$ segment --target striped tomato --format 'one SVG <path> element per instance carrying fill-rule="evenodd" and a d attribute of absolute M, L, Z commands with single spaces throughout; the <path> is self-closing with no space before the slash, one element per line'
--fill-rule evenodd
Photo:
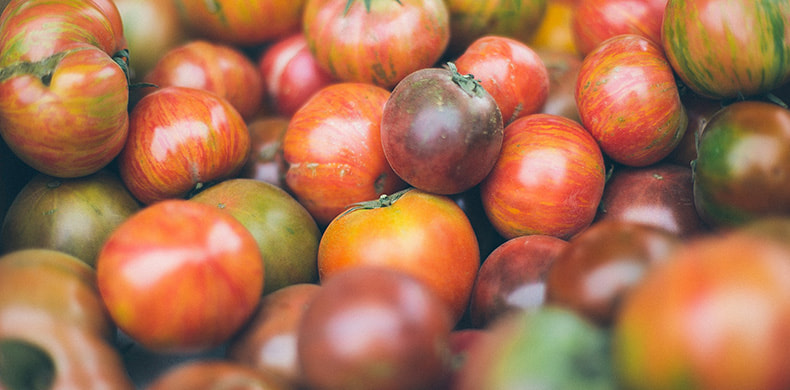
<path fill-rule="evenodd" d="M 778 87 L 790 78 L 790 5 L 789 1 L 763 0 L 670 0 L 666 6 L 662 29 L 662 41 L 668 60 L 681 79 L 693 90 L 703 96 L 714 98 L 729 98 L 761 94 Z"/>
<path fill-rule="evenodd" d="M 681 140 L 687 126 L 687 118 L 671 68 L 658 44 L 639 35 L 623 34 L 606 40 L 584 58 L 577 81 L 575 97 L 582 123 L 598 142 L 603 152 L 616 162 L 632 166 L 644 166 L 657 162 L 669 154 Z"/>

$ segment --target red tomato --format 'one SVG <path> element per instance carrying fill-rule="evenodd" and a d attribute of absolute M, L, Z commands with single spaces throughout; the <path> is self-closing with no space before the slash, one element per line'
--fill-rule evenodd
<path fill-rule="evenodd" d="M 179 86 L 208 90 L 226 99 L 248 121 L 262 109 L 264 93 L 263 79 L 255 63 L 236 47 L 202 40 L 194 40 L 173 48 L 164 54 L 148 73 L 144 77 L 144 81 L 160 87 Z"/>
<path fill-rule="evenodd" d="M 126 71 L 128 56 L 123 36 L 120 16 L 112 1 L 82 1 L 74 0 L 55 2 L 37 1 L 10 1 L 0 18 L 0 67 L 4 69 L 0 82 L 0 134 L 8 145 L 23 161 L 41 172 L 57 177 L 77 177 L 94 173 L 111 162 L 121 150 L 127 137 L 129 89 Z"/>
<path fill-rule="evenodd" d="M 141 99 L 132 111 L 129 136 L 127 143 L 118 160 L 120 174 L 126 186 L 139 201 L 146 204 L 169 198 L 183 197 L 209 183 L 233 176 L 242 168 L 248 157 L 250 149 L 250 135 L 244 120 L 228 101 L 208 91 L 184 87 L 172 86 L 159 89 Z"/>
<path fill-rule="evenodd" d="M 604 189 L 605 175 L 603 156 L 600 149 L 590 134 L 576 122 L 563 117 L 547 114 L 534 114 L 516 120 L 505 128 L 503 144 L 499 159 L 490 174 L 481 184 L 481 195 L 484 208 L 492 224 L 502 236 L 508 239 L 527 234 L 544 234 L 566 239 L 585 228 L 593 221 Z"/>
<path fill-rule="evenodd" d="M 249 318 L 259 303 L 264 283 L 264 265 L 257 243 L 249 231 L 232 216 L 208 205 L 186 200 L 174 199 L 160 202 L 145 208 L 125 221 L 107 240 L 99 255 L 96 266 L 96 275 L 101 296 L 112 318 L 119 328 L 135 341 L 152 351 L 169 353 L 174 352 L 195 352 L 211 349 L 228 340 Z"/>
<path fill-rule="evenodd" d="M 395 0 L 373 1 L 323 0 L 307 0 L 303 18 L 303 31 L 309 47 L 317 62 L 335 78 L 342 81 L 371 83 L 386 88 L 392 87 L 411 72 L 434 65 L 444 52 L 449 39 L 449 17 L 445 0 Z"/>
<path fill-rule="evenodd" d="M 335 275 L 346 269 L 369 265 L 384 266 L 406 272 L 424 283 L 441 298 L 457 322 L 466 309 L 480 262 L 478 243 L 473 229 L 462 209 L 448 197 L 412 189 L 372 201 L 348 210 L 332 221 L 326 229 L 319 244 L 318 257 L 319 276 L 322 281 L 329 280 Z"/>
<path fill-rule="evenodd" d="M 624 300 L 613 330 L 613 356 L 616 370 L 623 388 L 636 389 L 753 389 L 778 390 L 790 387 L 790 351 L 787 347 L 790 328 L 790 251 L 786 244 L 748 234 L 735 233 L 703 237 L 676 251 L 666 263 L 646 275 Z"/>
<path fill-rule="evenodd" d="M 606 40 L 584 58 L 577 81 L 575 96 L 582 124 L 600 144 L 602 151 L 614 161 L 630 166 L 645 166 L 663 159 L 680 143 L 687 126 L 687 116 L 684 110 L 673 72 L 659 45 L 639 35 L 623 34 Z"/>
<path fill-rule="evenodd" d="M 581 54 L 586 55 L 605 40 L 620 34 L 635 34 L 643 36 L 660 45 L 661 41 L 661 25 L 665 7 L 652 4 L 650 0 L 586 0 L 581 2 L 574 8 L 571 25 L 573 37 L 577 48 Z"/>
<path fill-rule="evenodd" d="M 668 0 L 662 26 L 662 43 L 668 60 L 679 77 L 691 90 L 703 96 L 716 99 L 741 97 L 761 94 L 779 87 L 790 79 L 790 22 L 790 4 L 786 1 L 762 0 Z"/>
<path fill-rule="evenodd" d="M 501 112 L 504 124 L 508 124 L 517 118 L 538 112 L 544 105 L 548 97 L 550 81 L 548 71 L 540 56 L 528 46 L 520 41 L 509 38 L 497 36 L 484 36 L 472 42 L 462 54 L 455 60 L 455 64 L 461 74 L 472 74 L 495 100 Z"/>
<path fill-rule="evenodd" d="M 285 178 L 288 187 L 322 227 L 325 226 L 335 217 L 353 203 L 374 199 L 382 194 L 394 192 L 405 187 L 405 183 L 395 174 L 386 159 L 382 148 L 380 127 L 383 108 L 390 94 L 387 90 L 370 84 L 354 83 L 337 83 L 326 87 L 319 91 L 292 117 L 283 141 L 283 155 L 288 167 Z"/>
<path fill-rule="evenodd" d="M 319 65 L 308 48 L 304 34 L 300 32 L 276 42 L 265 50 L 257 63 L 265 84 L 265 89 L 269 102 L 280 116 L 291 117 L 315 92 L 335 81 L 331 75 Z"/>

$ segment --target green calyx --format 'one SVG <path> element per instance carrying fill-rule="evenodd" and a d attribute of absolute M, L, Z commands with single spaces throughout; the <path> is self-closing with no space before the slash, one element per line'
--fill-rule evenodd
<path fill-rule="evenodd" d="M 348 0 L 344 9 L 343 15 L 347 14 L 352 4 L 355 0 Z M 372 0 L 363 0 L 366 10 L 368 13 L 370 12 Z M 401 1 L 399 0 L 395 0 L 398 4 L 402 5 Z"/>
<path fill-rule="evenodd" d="M 444 67 L 451 72 L 452 81 L 464 90 L 469 96 L 476 97 L 482 97 L 485 91 L 479 80 L 475 79 L 472 74 L 462 75 L 457 69 L 454 63 L 448 62 Z"/>
<path fill-rule="evenodd" d="M 351 212 L 362 209 L 367 210 L 386 207 L 391 206 L 395 202 L 407 192 L 414 189 L 410 187 L 392 194 L 391 195 L 383 194 L 377 199 L 375 200 L 366 201 L 355 203 L 349 206 L 349 208 L 339 215 L 339 217 L 343 216 Z"/>

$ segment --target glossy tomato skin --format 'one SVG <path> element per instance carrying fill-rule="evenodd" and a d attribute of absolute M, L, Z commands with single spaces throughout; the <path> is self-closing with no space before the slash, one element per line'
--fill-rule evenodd
<path fill-rule="evenodd" d="M 538 112 L 546 102 L 549 92 L 550 79 L 548 71 L 540 56 L 528 46 L 520 41 L 510 38 L 489 35 L 480 38 L 471 43 L 466 49 L 454 62 L 461 74 L 472 74 L 495 100 L 501 112 L 504 124 L 508 124 L 517 118 Z"/>
<path fill-rule="evenodd" d="M 155 85 L 160 88 L 173 85 L 208 90 L 226 99 L 248 121 L 262 109 L 264 93 L 263 79 L 257 68 L 256 64 L 239 49 L 229 45 L 202 40 L 191 40 L 166 52 L 144 77 L 144 81 Z"/>
<path fill-rule="evenodd" d="M 495 99 L 469 75 L 461 75 L 452 67 L 448 69 L 436 68 L 426 68 L 411 73 L 394 88 L 384 107 L 381 122 L 381 142 L 385 157 L 396 174 L 412 186 L 430 192 L 446 195 L 456 194 L 467 190 L 480 183 L 490 171 L 496 161 L 502 144 L 503 132 L 502 116 Z"/>
<path fill-rule="evenodd" d="M 401 389 L 427 390 L 440 388 L 449 373 L 449 334 L 454 324 L 444 304 L 425 284 L 408 274 L 385 267 L 368 266 L 344 271 L 325 281 L 304 312 L 298 331 L 298 356 L 304 379 L 308 388 L 317 390 L 370 389 L 392 390 Z"/>
<path fill-rule="evenodd" d="M 761 94 L 781 86 L 790 78 L 790 26 L 787 21 L 790 16 L 790 4 L 783 1 L 761 0 L 756 1 L 742 0 L 735 1 L 721 0 L 669 0 L 666 7 L 661 39 L 668 60 L 679 77 L 691 90 L 703 96 L 715 99 L 734 98 Z"/>
<path fill-rule="evenodd" d="M 129 138 L 118 159 L 118 167 L 122 180 L 132 194 L 143 204 L 150 204 L 164 199 L 185 197 L 197 187 L 235 175 L 245 163 L 250 151 L 250 135 L 245 122 L 236 109 L 226 100 L 208 91 L 178 86 L 169 86 L 157 90 L 141 99 L 132 111 Z"/>
<path fill-rule="evenodd" d="M 114 321 L 123 332 L 149 350 L 164 353 L 177 353 L 205 351 L 215 347 L 228 340 L 245 322 L 254 311 L 260 300 L 264 281 L 264 266 L 257 243 L 249 231 L 231 215 L 222 212 L 211 206 L 181 199 L 170 199 L 146 207 L 119 226 L 107 240 L 98 257 L 96 270 L 99 292 Z"/>
<path fill-rule="evenodd" d="M 284 189 L 288 189 L 285 179 L 287 168 L 283 155 L 282 145 L 284 136 L 290 122 L 289 118 L 278 116 L 262 116 L 249 121 L 247 125 L 251 140 L 251 148 L 249 156 L 239 173 L 239 177 L 254 179 L 270 183 Z"/>
<path fill-rule="evenodd" d="M 698 141 L 697 157 L 693 165 L 694 179 L 694 200 L 700 216 L 713 227 L 718 227 L 738 225 L 760 217 L 790 214 L 790 200 L 787 195 L 790 190 L 790 111 L 773 103 L 753 101 L 734 102 L 713 116 Z"/>
<path fill-rule="evenodd" d="M 307 40 L 302 32 L 298 32 L 271 44 L 260 57 L 257 64 L 263 79 L 268 102 L 274 109 L 279 116 L 290 117 L 317 91 L 335 81 L 333 77 L 317 63 L 307 44 Z"/>
<path fill-rule="evenodd" d="M 701 135 L 710 118 L 725 106 L 722 101 L 702 97 L 692 92 L 688 91 L 681 97 L 688 119 L 687 128 L 680 142 L 675 148 L 663 161 L 677 164 L 685 167 L 689 167 L 692 161 L 696 159 L 697 155 L 697 141 Z"/>
<path fill-rule="evenodd" d="M 336 79 L 346 82 L 358 82 L 369 83 L 389 89 L 394 86 L 403 78 L 414 71 L 434 65 L 443 53 L 448 43 L 450 30 L 448 10 L 444 0 L 431 0 L 371 1 L 369 11 L 363 1 L 353 1 L 346 11 L 347 0 L 307 0 L 302 21 L 304 35 L 317 62 Z"/>
<path fill-rule="evenodd" d="M 659 45 L 639 35 L 623 34 L 606 40 L 584 58 L 577 81 L 575 96 L 582 124 L 600 144 L 602 151 L 614 161 L 631 166 L 645 166 L 663 159 L 677 146 L 685 133 L 688 119 L 682 104 L 672 69 Z"/>
<path fill-rule="evenodd" d="M 786 347 L 790 325 L 790 252 L 785 244 L 750 234 L 736 233 L 703 237 L 679 249 L 666 264 L 646 275 L 642 283 L 636 286 L 624 301 L 613 329 L 613 356 L 621 387 L 632 389 L 664 389 L 673 388 L 726 390 L 747 388 L 784 389 L 790 385 L 790 352 Z"/>
<path fill-rule="evenodd" d="M 503 144 L 499 159 L 491 172 L 481 184 L 481 194 L 484 208 L 491 222 L 500 234 L 507 239 L 529 234 L 544 234 L 566 239 L 587 227 L 593 220 L 603 192 L 605 181 L 605 167 L 602 153 L 592 136 L 578 123 L 567 118 L 548 114 L 534 114 L 516 120 L 505 128 Z"/>
<path fill-rule="evenodd" d="M 324 227 L 351 204 L 376 198 L 383 194 L 389 194 L 405 187 L 405 183 L 395 174 L 386 159 L 382 149 L 380 127 L 383 108 L 390 95 L 389 91 L 371 84 L 355 83 L 336 83 L 319 90 L 291 119 L 283 140 L 283 156 L 288 166 L 285 177 L 288 188 L 313 216 L 320 226 Z"/>
<path fill-rule="evenodd" d="M 326 229 L 319 244 L 318 259 L 319 277 L 322 282 L 347 269 L 368 265 L 384 266 L 406 272 L 424 283 L 440 297 L 457 322 L 467 308 L 473 284 L 480 264 L 478 243 L 473 229 L 462 209 L 448 197 L 429 193 L 416 189 L 410 189 L 397 195 L 394 201 L 386 200 L 389 205 L 383 206 L 376 204 L 347 212 L 334 219 Z"/>
<path fill-rule="evenodd" d="M 589 0 L 580 2 L 573 10 L 572 29 L 574 41 L 580 53 L 584 55 L 590 52 L 601 43 L 607 39 L 620 34 L 637 34 L 643 36 L 660 45 L 661 41 L 661 28 L 664 10 L 663 5 L 653 5 L 657 1 L 641 0 Z"/>

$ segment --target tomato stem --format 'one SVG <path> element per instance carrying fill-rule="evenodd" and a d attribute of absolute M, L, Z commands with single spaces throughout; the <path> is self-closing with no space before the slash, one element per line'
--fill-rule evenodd
<path fill-rule="evenodd" d="M 451 73 L 452 81 L 460 87 L 470 96 L 475 97 L 483 97 L 484 89 L 478 80 L 474 78 L 474 75 L 470 74 L 464 75 L 460 74 L 453 62 L 447 62 L 445 66 Z"/>
<path fill-rule="evenodd" d="M 407 192 L 414 188 L 410 187 L 403 190 L 394 193 L 390 195 L 384 194 L 380 195 L 379 199 L 374 200 L 366 201 L 355 203 L 349 206 L 349 208 L 339 215 L 339 217 L 360 209 L 366 209 L 366 210 L 379 208 L 391 206 L 395 202 Z"/>

